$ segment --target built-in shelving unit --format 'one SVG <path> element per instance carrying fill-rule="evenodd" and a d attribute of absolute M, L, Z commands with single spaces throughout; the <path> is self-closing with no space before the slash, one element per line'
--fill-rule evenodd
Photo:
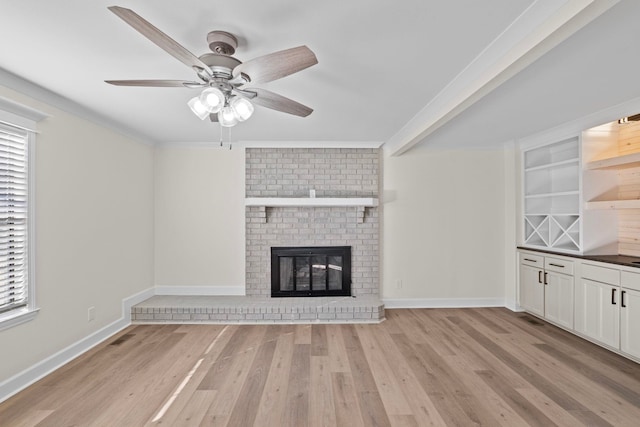
<path fill-rule="evenodd" d="M 368 207 L 374 207 L 378 206 L 378 198 L 372 198 L 338 197 L 301 198 L 293 197 L 275 197 L 271 198 L 267 197 L 252 197 L 245 199 L 245 206 L 252 206 L 277 207 L 334 207 L 345 206 Z"/>
<path fill-rule="evenodd" d="M 585 210 L 591 211 L 602 210 L 619 210 L 640 209 L 640 193 L 638 189 L 640 173 L 640 152 L 638 152 L 638 137 L 640 133 L 640 127 L 635 123 L 619 124 L 611 123 L 589 131 L 601 134 L 587 151 L 596 151 L 594 147 L 603 152 L 585 158 L 585 177 L 590 183 L 589 190 L 585 195 Z"/>
<path fill-rule="evenodd" d="M 524 245 L 532 247 L 572 252 L 581 251 L 580 178 L 580 137 L 575 137 L 566 140 L 525 151 L 523 160 L 524 172 Z"/>

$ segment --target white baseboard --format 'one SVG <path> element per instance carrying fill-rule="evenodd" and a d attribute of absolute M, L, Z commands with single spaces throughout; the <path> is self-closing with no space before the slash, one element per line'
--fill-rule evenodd
<path fill-rule="evenodd" d="M 506 302 L 505 307 L 509 309 L 514 312 L 523 312 L 524 310 L 519 306 L 515 300 L 508 299 Z"/>
<path fill-rule="evenodd" d="M 55 370 L 84 353 L 126 327 L 131 323 L 125 319 L 122 318 L 114 322 L 88 336 L 45 359 L 27 369 L 0 383 L 0 402 L 2 402 L 30 385 L 41 379 Z"/>
<path fill-rule="evenodd" d="M 122 303 L 123 312 L 121 318 L 39 362 L 27 369 L 0 383 L 0 403 L 32 384 L 109 338 L 131 324 L 131 306 L 136 304 L 154 295 L 154 289 L 150 288 L 132 296 L 125 298 Z"/>
<path fill-rule="evenodd" d="M 196 295 L 219 296 L 245 296 L 245 285 L 241 286 L 155 286 L 155 295 L 170 295 L 183 296 Z"/>
<path fill-rule="evenodd" d="M 400 308 L 458 308 L 481 307 L 506 307 L 506 301 L 502 298 L 480 298 L 472 299 L 440 298 L 418 299 L 389 299 L 383 298 L 382 301 L 387 309 Z"/>

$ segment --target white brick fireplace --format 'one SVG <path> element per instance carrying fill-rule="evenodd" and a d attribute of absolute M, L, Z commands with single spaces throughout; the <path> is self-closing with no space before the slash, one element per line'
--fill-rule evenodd
<path fill-rule="evenodd" d="M 379 214 L 377 206 L 357 206 L 357 202 L 350 206 L 322 206 L 322 201 L 330 198 L 355 200 L 365 198 L 377 201 L 379 186 L 379 150 L 368 148 L 332 148 L 320 149 L 298 148 L 246 148 L 246 197 L 252 201 L 253 206 L 246 206 L 246 294 L 250 296 L 269 296 L 271 288 L 271 257 L 270 252 L 272 247 L 311 246 L 351 246 L 352 260 L 352 295 L 357 297 L 366 295 L 378 297 L 379 293 Z M 303 206 L 288 206 L 266 201 L 278 199 L 310 198 L 310 190 L 314 191 L 319 203 Z M 264 204 L 260 205 L 260 199 L 266 200 Z"/>

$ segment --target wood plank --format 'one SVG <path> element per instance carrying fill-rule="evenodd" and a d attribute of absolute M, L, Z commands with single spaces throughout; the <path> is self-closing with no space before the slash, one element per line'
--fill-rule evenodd
<path fill-rule="evenodd" d="M 476 374 L 485 382 L 506 402 L 517 412 L 528 425 L 544 427 L 557 425 L 539 409 L 515 390 L 507 385 L 501 379 L 498 373 L 491 371 L 477 371 Z"/>
<path fill-rule="evenodd" d="M 286 403 L 290 371 L 293 356 L 294 344 L 294 330 L 288 331 L 284 331 L 278 338 L 277 343 L 268 377 L 265 386 L 265 390 L 258 404 L 258 411 L 256 418 L 262 421 L 264 426 L 281 426 Z"/>
<path fill-rule="evenodd" d="M 391 426 L 379 392 L 365 356 L 356 330 L 353 325 L 342 325 L 343 338 L 345 342 L 345 346 L 349 355 L 349 360 L 356 393 L 359 399 L 361 414 L 366 426 Z"/>
<path fill-rule="evenodd" d="M 350 369 L 347 352 L 345 347 L 340 325 L 327 325 L 327 338 L 328 354 L 331 364 L 331 372 L 350 372 Z"/>
<path fill-rule="evenodd" d="M 215 390 L 220 388 L 225 382 L 227 377 L 230 373 L 230 366 L 234 364 L 234 356 L 245 352 L 254 348 L 264 334 L 267 329 L 256 325 L 250 325 L 246 328 L 237 328 L 232 332 L 232 336 L 214 364 L 199 384 L 199 390 Z"/>
<path fill-rule="evenodd" d="M 362 325 L 355 326 L 366 358 L 384 406 L 385 410 L 388 415 L 410 415 L 412 411 L 409 405 L 400 385 L 393 374 L 385 356 L 374 337 L 377 332 L 377 328 L 373 328 Z"/>
<path fill-rule="evenodd" d="M 336 413 L 333 396 L 331 374 L 330 370 L 331 362 L 328 356 L 313 356 L 312 354 L 310 367 L 309 420 L 309 426 L 323 427 L 336 425 Z"/>
<path fill-rule="evenodd" d="M 310 343 L 308 344 L 294 344 L 294 348 L 291 363 L 285 410 L 283 418 L 282 426 L 289 426 L 293 427 L 301 425 L 308 425 L 309 421 L 309 393 L 310 371 Z"/>
<path fill-rule="evenodd" d="M 328 356 L 328 343 L 326 325 L 311 325 L 311 356 Z"/>
<path fill-rule="evenodd" d="M 212 381 L 213 386 L 212 390 L 218 391 L 217 397 L 207 410 L 200 425 L 213 426 L 226 426 L 240 394 L 243 385 L 247 377 L 254 358 L 258 351 L 259 345 L 267 327 L 263 326 L 250 325 L 246 330 L 243 326 L 233 335 L 244 334 L 254 337 L 250 341 L 243 341 L 243 345 L 239 347 L 237 342 L 231 339 L 227 347 L 231 346 L 235 350 L 229 351 L 225 347 L 207 375 L 206 379 Z M 217 372 L 211 379 L 211 371 Z M 221 371 L 219 366 L 225 366 L 225 370 Z M 226 358 L 231 359 L 231 363 L 227 363 Z M 204 390 L 199 385 L 198 390 Z"/>
<path fill-rule="evenodd" d="M 268 375 L 269 369 L 271 365 L 276 345 L 276 341 L 270 340 L 260 346 L 254 359 L 252 365 L 244 382 L 238 398 L 235 404 L 229 420 L 228 424 L 234 426 L 251 426 L 255 421 L 259 407 L 256 403 L 260 401 Z"/>
<path fill-rule="evenodd" d="M 412 373 L 416 378 L 428 396 L 446 425 L 461 425 L 470 424 L 471 422 L 463 410 L 454 399 L 450 397 L 442 385 L 438 377 L 432 372 L 430 367 L 412 346 L 408 338 L 403 334 L 393 334 L 392 337 L 395 344 L 411 369 Z"/>
<path fill-rule="evenodd" d="M 160 412 L 169 401 L 177 390 L 166 396 L 161 405 L 158 405 L 152 417 L 150 417 L 145 425 L 161 424 L 166 425 L 175 425 L 182 411 L 190 402 L 191 396 L 196 392 L 199 385 L 204 377 L 209 371 L 230 340 L 234 333 L 234 326 L 230 325 L 226 325 L 221 328 L 210 329 L 208 340 L 210 340 L 204 354 L 204 359 L 202 363 L 194 373 L 192 378 L 178 395 L 162 414 Z M 162 415 L 156 423 L 151 423 L 158 415 Z"/>
<path fill-rule="evenodd" d="M 207 410 L 216 396 L 218 392 L 213 390 L 195 390 L 191 396 L 187 404 L 182 409 L 171 425 L 183 427 L 198 427 L 202 421 Z"/>
<path fill-rule="evenodd" d="M 364 427 L 365 424 L 362 418 L 362 412 L 359 406 L 359 400 L 355 390 L 354 382 L 351 374 L 344 372 L 332 373 L 332 388 L 334 399 L 334 404 L 336 412 L 336 426 L 343 426 Z"/>

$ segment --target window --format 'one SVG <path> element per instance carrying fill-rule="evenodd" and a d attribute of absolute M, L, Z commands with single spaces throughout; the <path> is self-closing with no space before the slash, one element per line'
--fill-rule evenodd
<path fill-rule="evenodd" d="M 29 204 L 29 143 L 31 131 L 0 122 L 0 322 L 0 329 L 30 319 L 25 317 L 34 311 L 33 297 L 30 285 L 29 262 L 29 235 L 30 231 Z"/>

